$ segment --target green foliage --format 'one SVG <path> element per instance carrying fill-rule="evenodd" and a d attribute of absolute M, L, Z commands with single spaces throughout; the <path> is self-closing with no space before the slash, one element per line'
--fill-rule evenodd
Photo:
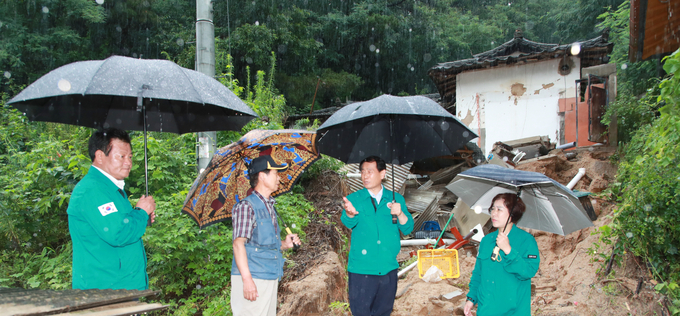
<path fill-rule="evenodd" d="M 71 244 L 69 243 L 59 247 L 56 251 L 50 248 L 44 247 L 41 252 L 17 252 L 2 250 L 0 253 L 0 267 L 2 267 L 0 277 L 0 287 L 18 287 L 27 289 L 34 288 L 58 290 L 71 289 L 71 261 L 72 253 Z"/>
<path fill-rule="evenodd" d="M 329 306 L 329 307 L 332 312 L 340 312 L 345 313 L 350 311 L 349 304 L 348 302 L 333 301 Z"/>
<path fill-rule="evenodd" d="M 651 88 L 646 96 L 639 98 L 625 92 L 617 96 L 617 100 L 613 102 L 609 105 L 602 121 L 604 124 L 609 126 L 611 123 L 611 117 L 615 114 L 617 118 L 618 141 L 621 143 L 629 143 L 635 132 L 639 130 L 641 127 L 652 123 L 658 113 L 656 109 L 656 99 L 658 95 L 658 89 Z"/>
<path fill-rule="evenodd" d="M 189 184 L 185 184 L 185 190 L 181 190 L 169 197 L 157 197 L 156 222 L 149 228 L 143 237 L 148 255 L 148 271 L 150 279 L 150 287 L 163 289 L 162 301 L 174 300 L 180 303 L 201 303 L 219 295 L 229 285 L 232 257 L 232 232 L 231 225 L 222 223 L 213 225 L 203 230 L 199 230 L 195 222 L 187 216 L 180 213 L 184 200 L 188 191 Z"/>
<path fill-rule="evenodd" d="M 298 234 L 303 241 L 306 235 L 304 231 L 309 222 L 308 214 L 314 210 L 313 205 L 307 200 L 304 197 L 301 193 L 291 192 L 276 197 L 276 208 L 279 215 L 288 226 L 293 234 Z M 282 237 L 286 237 L 286 231 L 282 226 Z"/>
<path fill-rule="evenodd" d="M 306 169 L 302 176 L 300 180 L 302 183 L 306 183 L 314 179 L 319 177 L 323 172 L 331 171 L 336 172 L 346 164 L 332 157 L 328 156 L 322 154 L 320 159 L 313 163 L 310 167 Z"/>
<path fill-rule="evenodd" d="M 634 255 L 642 257 L 649 262 L 650 268 L 655 277 L 669 284 L 680 280 L 680 255 L 677 248 L 680 243 L 680 232 L 677 228 L 680 224 L 680 166 L 680 117 L 678 109 L 680 75 L 680 51 L 676 51 L 673 55 L 667 58 L 664 68 L 670 75 L 660 83 L 659 103 L 663 106 L 660 110 L 661 116 L 650 125 L 644 126 L 638 130 L 624 150 L 625 155 L 618 169 L 617 180 L 611 190 L 618 198 L 618 208 L 615 212 L 612 227 L 612 234 L 618 241 L 617 246 L 631 251 Z M 667 296 L 676 301 L 680 296 L 680 292 L 669 287 Z"/>
<path fill-rule="evenodd" d="M 358 76 L 344 71 L 336 72 L 330 69 L 323 69 L 318 76 L 313 73 L 297 76 L 290 76 L 286 74 L 279 74 L 277 77 L 278 86 L 285 95 L 288 101 L 293 104 L 300 105 L 305 104 L 305 107 L 297 107 L 295 111 L 299 114 L 310 113 L 312 101 L 314 101 L 314 109 L 318 110 L 324 107 L 333 106 L 339 106 L 349 98 L 351 97 L 352 92 L 358 88 L 362 83 L 362 79 Z"/>
<path fill-rule="evenodd" d="M 187 184 L 191 184 L 195 177 L 196 168 L 195 149 L 195 134 L 185 134 L 180 136 L 155 132 L 149 132 L 147 138 L 149 194 L 155 196 L 167 196 L 185 189 Z M 132 196 L 145 195 L 144 135 L 140 132 L 131 132 L 133 152 L 133 163 L 131 172 L 127 182 L 129 182 L 128 190 Z"/>

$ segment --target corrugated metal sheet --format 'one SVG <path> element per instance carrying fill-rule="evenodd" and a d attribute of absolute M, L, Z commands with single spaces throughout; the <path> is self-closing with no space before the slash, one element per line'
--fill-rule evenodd
<path fill-rule="evenodd" d="M 425 210 L 415 218 L 414 222 L 414 226 L 413 230 L 416 231 L 421 230 L 423 225 L 427 221 L 437 221 L 437 213 L 440 209 L 439 208 L 439 198 L 435 197 L 429 204 Z"/>
<path fill-rule="evenodd" d="M 394 176 L 395 180 L 394 185 L 399 190 L 395 190 L 403 195 L 404 193 L 404 184 L 410 173 L 410 169 L 412 165 L 412 162 L 401 165 L 397 165 L 394 169 Z M 349 188 L 349 194 L 364 188 L 363 184 L 360 178 L 349 177 L 344 180 Z M 359 174 L 359 163 L 354 163 L 352 164 L 347 164 L 338 171 L 339 173 L 354 174 Z M 382 183 L 387 189 L 392 190 L 392 164 L 387 164 L 386 176 Z"/>

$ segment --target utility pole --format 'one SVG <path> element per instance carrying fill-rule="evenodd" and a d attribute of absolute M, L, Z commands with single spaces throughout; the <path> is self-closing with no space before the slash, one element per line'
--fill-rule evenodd
<path fill-rule="evenodd" d="M 215 44 L 214 35 L 213 12 L 212 0 L 196 0 L 197 17 L 196 22 L 196 70 L 213 78 L 215 77 Z M 216 131 L 202 132 L 197 133 L 197 167 L 200 174 L 207 166 L 216 150 Z"/>

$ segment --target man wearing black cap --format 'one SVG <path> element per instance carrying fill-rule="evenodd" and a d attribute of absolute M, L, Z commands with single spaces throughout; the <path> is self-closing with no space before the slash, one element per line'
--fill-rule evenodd
<path fill-rule="evenodd" d="M 231 308 L 234 316 L 249 315 L 276 315 L 277 295 L 278 282 L 282 279 L 284 258 L 281 251 L 300 244 L 300 240 L 296 234 L 289 234 L 283 241 L 279 238 L 281 231 L 277 223 L 277 214 L 274 207 L 275 199 L 270 195 L 277 190 L 280 180 L 278 172 L 285 170 L 288 166 L 276 164 L 270 155 L 266 155 L 253 159 L 249 166 L 248 174 L 253 193 L 235 205 L 232 211 L 233 233 L 233 245 L 234 257 L 232 262 L 231 289 Z"/>

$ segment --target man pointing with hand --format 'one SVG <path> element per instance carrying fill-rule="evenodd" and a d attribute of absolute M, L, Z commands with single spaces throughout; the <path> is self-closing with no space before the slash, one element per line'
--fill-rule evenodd
<path fill-rule="evenodd" d="M 341 219 L 342 223 L 352 231 L 348 265 L 348 282 L 349 302 L 351 311 L 354 316 L 375 315 L 391 315 L 397 288 L 397 271 L 399 266 L 396 257 L 400 250 L 400 232 L 406 235 L 411 233 L 413 229 L 413 220 L 406 208 L 403 196 L 398 193 L 394 194 L 396 202 L 389 201 L 393 197 L 393 192 L 384 188 L 381 183 L 386 173 L 386 162 L 376 156 L 371 156 L 363 160 L 360 164 L 361 179 L 365 188 L 343 198 L 344 204 L 344 210 Z M 392 223 L 392 215 L 397 216 L 397 224 Z"/>

